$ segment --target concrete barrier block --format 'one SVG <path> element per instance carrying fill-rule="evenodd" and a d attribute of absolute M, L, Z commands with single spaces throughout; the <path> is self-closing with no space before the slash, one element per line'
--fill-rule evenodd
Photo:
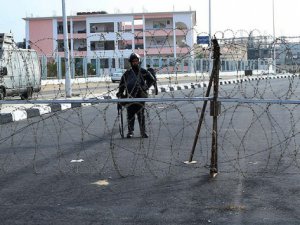
<path fill-rule="evenodd" d="M 55 112 L 63 110 L 62 109 L 61 104 L 57 104 L 53 103 L 55 104 L 50 104 L 49 107 L 51 108 L 51 112 Z"/>
<path fill-rule="evenodd" d="M 0 114 L 0 124 L 4 124 L 9 123 L 13 121 L 13 118 L 11 113 L 2 113 L 4 114 Z"/>
<path fill-rule="evenodd" d="M 27 119 L 27 114 L 26 110 L 17 110 L 12 112 L 13 121 L 18 121 L 22 120 Z"/>
<path fill-rule="evenodd" d="M 37 117 L 35 116 L 40 116 L 40 112 L 39 109 L 35 108 L 28 108 L 30 109 L 26 109 L 27 117 L 28 118 Z"/>
<path fill-rule="evenodd" d="M 81 103 L 71 103 L 71 108 L 77 108 L 81 107 Z"/>

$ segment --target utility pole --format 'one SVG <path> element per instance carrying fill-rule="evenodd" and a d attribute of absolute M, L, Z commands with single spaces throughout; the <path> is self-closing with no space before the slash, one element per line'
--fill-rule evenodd
<path fill-rule="evenodd" d="M 64 46 L 65 64 L 65 89 L 66 97 L 72 97 L 71 76 L 70 75 L 70 63 L 69 52 L 68 33 L 68 28 L 66 12 L 65 7 L 65 0 L 62 0 L 62 5 L 63 23 L 64 41 Z"/>
<path fill-rule="evenodd" d="M 143 46 L 144 52 L 144 60 L 143 65 L 145 69 L 147 64 L 146 58 L 147 56 L 146 47 L 146 36 L 145 31 L 146 33 L 145 22 L 145 16 L 143 12 L 143 18 L 142 16 L 143 22 L 143 44 L 144 48 Z"/>
<path fill-rule="evenodd" d="M 209 0 L 209 48 L 211 45 L 211 0 Z"/>
<path fill-rule="evenodd" d="M 276 43 L 275 28 L 275 14 L 274 10 L 275 12 L 274 8 L 275 8 L 274 4 L 274 0 L 272 0 L 273 18 L 273 37 L 274 43 L 273 58 L 273 70 L 275 75 L 276 73 Z"/>
<path fill-rule="evenodd" d="M 209 0 L 209 41 L 208 46 L 210 50 L 209 59 L 209 63 L 208 67 L 209 71 L 209 75 L 211 76 L 212 70 L 212 51 L 211 47 L 212 49 L 211 40 L 211 31 L 212 33 L 211 28 L 211 0 Z"/>

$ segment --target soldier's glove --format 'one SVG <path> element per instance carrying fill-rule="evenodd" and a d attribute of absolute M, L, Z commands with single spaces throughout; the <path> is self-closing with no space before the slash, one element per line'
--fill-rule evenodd
<path fill-rule="evenodd" d="M 121 98 L 122 97 L 122 93 L 117 92 L 116 95 L 117 98 Z"/>
<path fill-rule="evenodd" d="M 142 86 L 142 90 L 146 92 L 147 92 L 149 88 L 148 87 L 146 84 Z"/>

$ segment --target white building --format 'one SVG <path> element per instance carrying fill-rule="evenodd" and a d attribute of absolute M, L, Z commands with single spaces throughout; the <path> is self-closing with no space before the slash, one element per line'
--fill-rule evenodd
<path fill-rule="evenodd" d="M 84 57 L 95 66 L 99 64 L 101 68 L 117 68 L 126 66 L 127 59 L 132 52 L 139 53 L 144 60 L 144 66 L 147 62 L 155 67 L 161 67 L 167 60 L 170 65 L 170 60 L 181 60 L 181 58 L 193 57 L 193 47 L 196 37 L 196 33 L 194 29 L 196 25 L 196 11 L 182 11 L 180 12 L 158 12 L 144 13 L 122 14 L 103 14 L 99 12 L 86 13 L 82 12 L 68 18 L 69 43 L 70 53 L 72 58 L 80 58 Z M 39 17 L 37 18 L 23 18 L 26 22 L 26 43 L 40 54 L 49 57 L 53 57 L 58 55 L 63 56 L 64 47 L 63 36 L 63 17 Z"/>

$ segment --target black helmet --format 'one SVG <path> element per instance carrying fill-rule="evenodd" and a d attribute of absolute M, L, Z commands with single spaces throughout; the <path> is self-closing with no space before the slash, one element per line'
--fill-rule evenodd
<path fill-rule="evenodd" d="M 132 53 L 129 58 L 129 62 L 131 63 L 134 59 L 138 59 L 140 62 L 140 56 L 136 53 Z"/>

